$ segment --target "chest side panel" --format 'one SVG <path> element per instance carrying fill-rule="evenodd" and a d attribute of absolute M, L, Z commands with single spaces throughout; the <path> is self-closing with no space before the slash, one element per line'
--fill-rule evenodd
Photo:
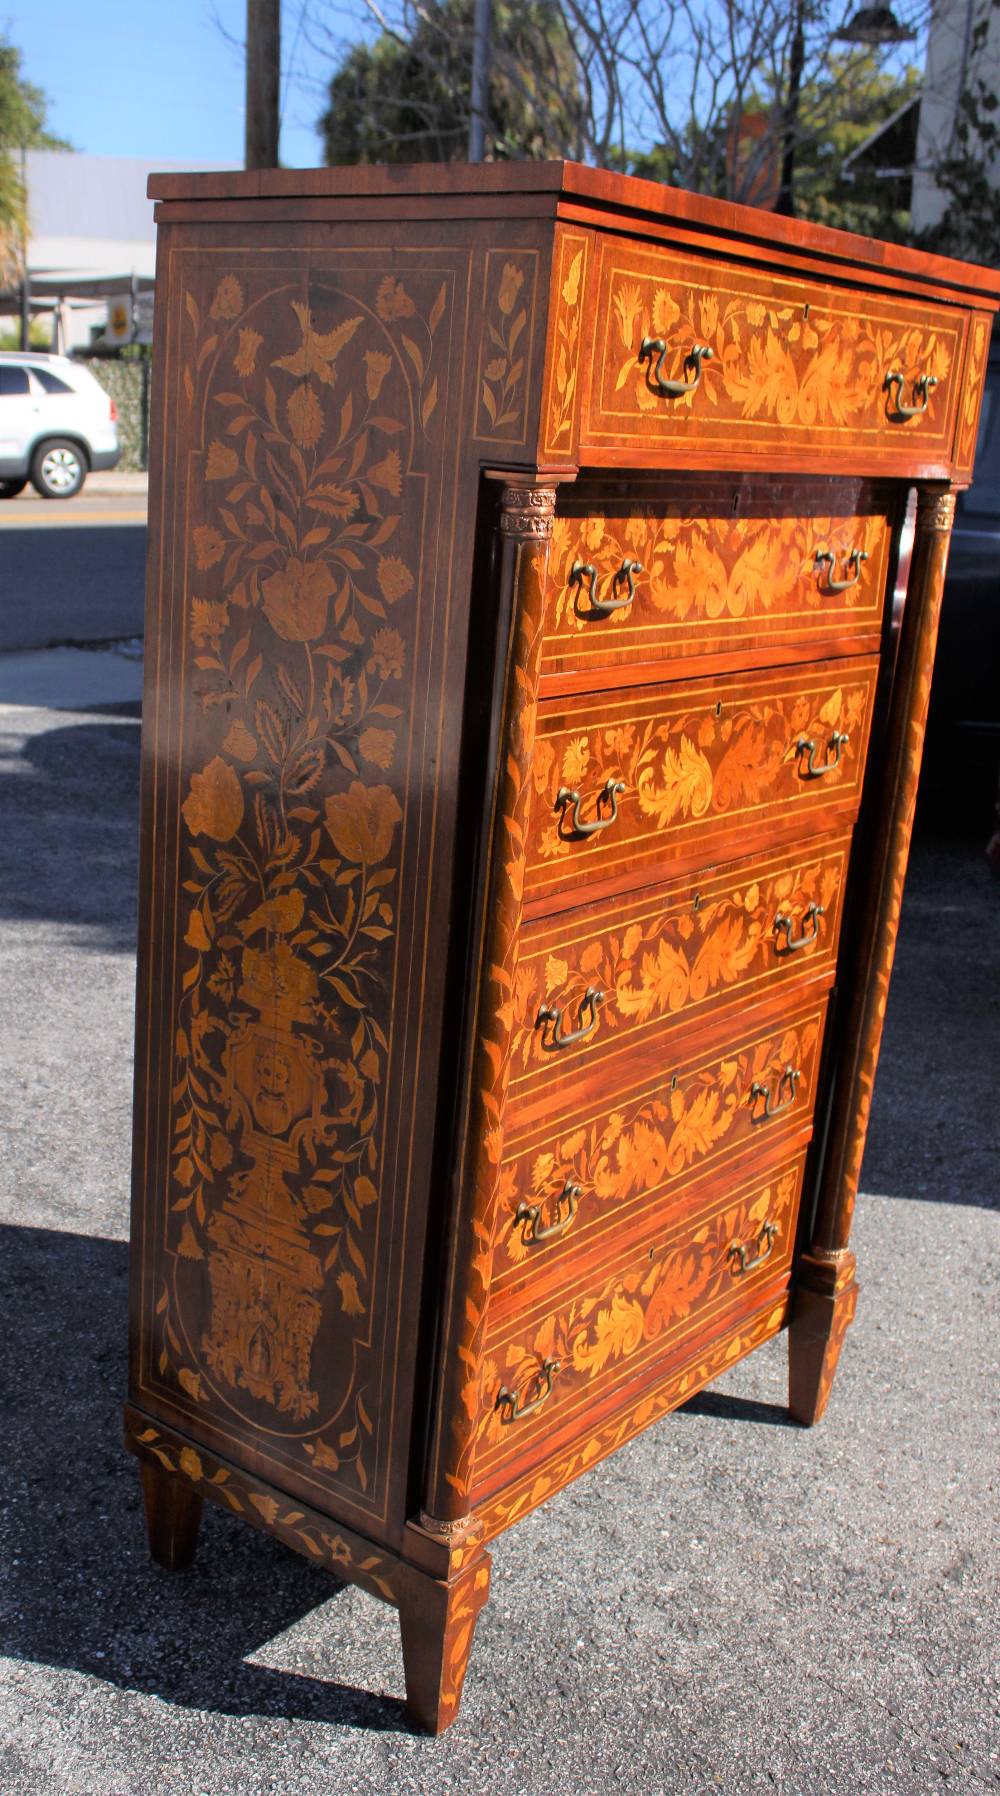
<path fill-rule="evenodd" d="M 467 614 L 452 595 L 468 585 L 476 473 L 462 461 L 461 438 L 485 406 L 462 348 L 485 257 L 457 241 L 414 247 L 308 247 L 308 234 L 258 226 L 247 249 L 236 231 L 177 241 L 169 260 L 162 527 L 152 570 L 149 629 L 154 658 L 145 721 L 144 900 L 148 922 L 140 975 L 136 1188 L 140 1231 L 134 1303 L 133 1397 L 275 1485 L 384 1533 L 392 1494 L 404 1479 L 412 1359 L 401 1348 L 416 1326 L 420 1256 L 431 1148 L 431 1104 L 442 1025 L 440 919 L 446 910 Z M 513 262 L 496 313 L 505 323 L 535 274 L 530 255 Z M 523 428 L 509 391 L 495 429 Z"/>

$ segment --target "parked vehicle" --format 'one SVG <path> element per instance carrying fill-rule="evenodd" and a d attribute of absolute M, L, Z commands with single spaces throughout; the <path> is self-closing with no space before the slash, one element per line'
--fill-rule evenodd
<path fill-rule="evenodd" d="M 88 471 L 115 468 L 121 456 L 115 404 L 84 365 L 62 356 L 40 352 L 0 351 L 0 499 L 16 497 L 30 480 L 43 499 L 69 499 L 82 490 Z"/>

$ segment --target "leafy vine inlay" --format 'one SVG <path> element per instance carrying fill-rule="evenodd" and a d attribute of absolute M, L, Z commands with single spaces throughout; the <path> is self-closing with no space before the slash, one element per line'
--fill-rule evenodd
<path fill-rule="evenodd" d="M 540 1005 L 551 1005 L 575 1016 L 587 987 L 596 984 L 604 993 L 599 1029 L 577 1050 L 584 1054 L 616 1035 L 627 1035 L 715 1005 L 749 983 L 813 970 L 817 956 L 828 959 L 835 933 L 844 863 L 843 848 L 756 878 L 748 868 L 746 880 L 692 903 L 690 896 L 652 904 L 643 915 L 614 928 L 595 924 L 589 937 L 575 928 L 573 941 L 564 948 L 556 941 L 545 955 L 522 951 L 515 979 L 512 1059 L 521 1072 L 537 1067 L 558 1078 L 562 1058 L 554 1065 L 536 1022 Z M 788 915 L 795 938 L 813 939 L 814 946 L 789 953 L 774 918 Z M 810 906 L 821 906 L 822 916 L 814 923 Z"/>
<path fill-rule="evenodd" d="M 479 420 L 479 435 L 515 438 L 523 417 L 525 385 L 525 356 L 530 347 L 530 331 L 526 334 L 534 298 L 535 258 L 533 252 L 490 252 L 487 258 L 487 293 L 481 356 L 479 403 L 486 417 Z"/>
<path fill-rule="evenodd" d="M 800 1074 L 786 1118 L 797 1125 L 809 1117 L 821 1020 L 815 1014 L 747 1045 L 741 1044 L 678 1076 L 676 1085 L 666 1078 L 651 1092 L 621 1097 L 618 1102 L 564 1125 L 539 1147 L 513 1149 L 501 1166 L 497 1246 L 508 1267 L 522 1264 L 531 1251 L 515 1221 L 520 1204 L 546 1202 L 570 1179 L 581 1192 L 576 1232 L 640 1199 L 703 1175 L 713 1163 L 745 1146 L 760 1126 L 751 1087 L 760 1082 L 774 1087 L 789 1064 Z M 768 1122 L 766 1140 L 783 1124 Z"/>
<path fill-rule="evenodd" d="M 786 1264 L 792 1236 L 800 1170 L 796 1164 L 748 1195 L 717 1210 L 680 1233 L 667 1247 L 649 1257 L 645 1251 L 627 1271 L 614 1273 L 586 1295 L 575 1296 L 552 1311 L 538 1327 L 509 1339 L 488 1353 L 482 1369 L 481 1448 L 516 1445 L 516 1434 L 506 1427 L 496 1404 L 497 1388 L 522 1389 L 538 1377 L 539 1367 L 554 1357 L 560 1364 L 553 1390 L 552 1407 L 569 1402 L 594 1378 L 635 1358 L 664 1336 L 675 1334 L 714 1301 L 747 1290 L 734 1269 L 732 1246 L 753 1243 L 766 1221 L 774 1226 L 778 1250 L 767 1258 L 757 1278 L 769 1276 Z"/>
<path fill-rule="evenodd" d="M 611 855 L 630 832 L 661 832 L 686 822 L 710 821 L 794 798 L 816 789 L 816 781 L 803 779 L 797 743 L 805 737 L 815 739 L 821 752 L 835 732 L 848 733 L 839 762 L 822 781 L 824 795 L 851 777 L 863 763 L 865 722 L 871 697 L 871 682 L 798 695 L 776 693 L 749 700 L 708 702 L 633 721 L 540 734 L 535 745 L 533 773 L 537 796 L 532 819 L 532 859 L 554 860 L 577 854 L 595 842 Z M 580 844 L 554 806 L 559 788 L 598 792 L 609 779 L 623 781 L 626 789 L 620 804 L 624 823 Z M 714 689 L 723 694 L 726 686 L 720 681 Z"/>
<path fill-rule="evenodd" d="M 681 417 L 716 412 L 720 419 L 760 420 L 788 428 L 881 426 L 887 428 L 891 407 L 885 383 L 888 372 L 902 373 L 907 391 L 919 376 L 932 376 L 938 386 L 926 415 L 909 423 L 939 425 L 947 406 L 943 388 L 952 370 L 954 346 L 942 328 L 817 305 L 803 287 L 801 304 L 791 294 L 749 293 L 745 288 L 694 286 L 665 269 L 661 278 L 615 269 L 609 290 L 613 350 L 604 378 L 605 403 L 613 410 L 615 396 L 624 389 L 639 412 Z M 649 358 L 639 361 L 640 345 L 650 337 L 666 345 L 665 376 L 684 379 L 683 363 L 695 343 L 710 347 L 713 356 L 702 363 L 700 379 L 686 395 L 665 402 L 651 378 Z"/>
<path fill-rule="evenodd" d="M 882 517 L 792 516 L 780 519 L 746 517 L 725 519 L 687 512 L 678 504 L 666 508 L 635 506 L 625 520 L 597 512 L 585 518 L 556 517 L 550 558 L 552 595 L 548 627 L 551 637 L 588 631 L 595 646 L 601 633 L 661 621 L 676 625 L 726 626 L 774 617 L 807 624 L 811 614 L 878 610 L 886 523 Z M 636 597 L 631 605 L 620 605 L 597 623 L 585 589 L 571 571 L 582 561 L 597 569 L 595 587 L 601 599 L 611 590 L 611 581 L 628 559 L 642 564 L 635 577 Z M 853 549 L 863 556 L 858 581 L 845 592 L 830 595 L 826 568 L 816 560 L 823 551 L 833 553 L 839 578 Z"/>
<path fill-rule="evenodd" d="M 585 239 L 563 234 L 560 240 L 559 282 L 556 297 L 555 327 L 546 434 L 546 447 L 553 452 L 565 454 L 570 450 L 580 354 L 580 304 L 584 282 L 587 244 Z"/>

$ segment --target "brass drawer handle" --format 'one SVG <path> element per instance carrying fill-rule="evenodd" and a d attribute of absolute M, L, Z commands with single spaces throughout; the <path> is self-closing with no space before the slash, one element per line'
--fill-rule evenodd
<path fill-rule="evenodd" d="M 895 391 L 894 409 L 888 415 L 901 419 L 908 419 L 925 414 L 928 409 L 931 391 L 939 384 L 937 376 L 921 375 L 913 381 L 913 394 L 918 403 L 912 404 L 905 403 L 901 397 L 906 377 L 900 372 L 895 370 L 886 374 L 884 383 L 886 391 L 891 395 Z"/>
<path fill-rule="evenodd" d="M 833 771 L 840 765 L 843 746 L 849 741 L 849 732 L 834 731 L 829 738 L 828 757 L 824 763 L 818 765 L 815 760 L 817 745 L 813 739 L 799 737 L 794 751 L 797 758 L 807 753 L 808 759 L 805 769 L 799 768 L 800 776 L 804 779 L 814 779 L 819 778 Z"/>
<path fill-rule="evenodd" d="M 825 913 L 825 907 L 812 902 L 803 912 L 802 921 L 803 929 L 797 936 L 793 935 L 794 919 L 790 916 L 780 913 L 775 916 L 772 928 L 778 939 L 783 932 L 785 939 L 784 947 L 780 947 L 777 939 L 775 943 L 775 952 L 781 956 L 795 953 L 809 947 L 817 940 L 819 933 L 819 920 Z M 812 925 L 811 932 L 805 934 L 805 928 L 811 921 Z"/>
<path fill-rule="evenodd" d="M 658 358 L 650 376 L 652 383 L 661 395 L 672 397 L 681 397 L 694 391 L 699 386 L 703 361 L 713 359 L 713 350 L 709 346 L 693 344 L 682 364 L 683 369 L 693 368 L 694 374 L 691 380 L 664 379 L 663 371 L 667 348 L 663 339 L 646 337 L 642 341 L 639 352 L 639 361 L 652 360 L 655 354 Z"/>
<path fill-rule="evenodd" d="M 752 1246 L 735 1243 L 728 1250 L 730 1259 L 732 1263 L 730 1269 L 734 1277 L 742 1275 L 759 1267 L 770 1257 L 778 1231 L 776 1223 L 765 1221 L 756 1242 L 757 1251 L 754 1257 L 750 1257 Z"/>
<path fill-rule="evenodd" d="M 849 570 L 853 569 L 848 578 L 839 580 L 832 577 L 836 558 L 832 551 L 817 551 L 815 555 L 815 565 L 821 569 L 826 564 L 829 568 L 830 572 L 825 584 L 821 583 L 819 589 L 822 594 L 829 595 L 842 593 L 849 590 L 861 581 L 861 564 L 869 559 L 868 551 L 853 549 L 846 557 L 846 565 Z"/>
<path fill-rule="evenodd" d="M 523 1202 L 519 1205 L 514 1218 L 515 1226 L 521 1224 L 521 1240 L 526 1245 L 535 1245 L 557 1237 L 567 1232 L 575 1219 L 579 1199 L 582 1194 L 582 1187 L 568 1179 L 556 1198 L 554 1205 L 556 1220 L 547 1224 L 541 1223 L 542 1205 Z M 560 1214 L 565 1204 L 566 1208 L 565 1216 Z"/>
<path fill-rule="evenodd" d="M 618 800 L 626 789 L 625 782 L 610 777 L 596 797 L 596 816 L 588 822 L 581 820 L 581 808 L 587 799 L 577 791 L 563 786 L 557 793 L 553 809 L 562 812 L 572 805 L 570 825 L 573 833 L 579 836 L 589 836 L 608 828 L 618 819 Z M 606 802 L 611 805 L 607 815 L 601 816 L 601 808 Z"/>
<path fill-rule="evenodd" d="M 566 1008 L 541 1005 L 537 1014 L 535 1027 L 543 1030 L 541 1046 L 546 1051 L 562 1050 L 579 1043 L 593 1034 L 599 1021 L 598 1008 L 605 998 L 605 992 L 593 986 L 587 988 L 578 1009 L 578 1026 L 572 1031 L 564 1033 L 561 1027 Z M 545 1026 L 548 1022 L 553 1025 L 551 1032 L 546 1038 Z"/>
<path fill-rule="evenodd" d="M 606 616 L 618 610 L 626 608 L 633 603 L 636 596 L 634 575 L 643 571 L 643 564 L 635 560 L 625 559 L 618 570 L 612 575 L 610 583 L 612 591 L 622 580 L 626 580 L 627 590 L 624 597 L 597 599 L 596 592 L 598 571 L 595 565 L 576 561 L 570 572 L 570 581 L 581 585 L 585 579 L 588 584 L 589 615 Z"/>
<path fill-rule="evenodd" d="M 496 1395 L 495 1409 L 500 1412 L 501 1424 L 508 1425 L 537 1411 L 545 1402 L 551 1393 L 555 1376 L 559 1372 L 561 1363 L 558 1359 L 545 1359 L 541 1364 L 538 1372 L 526 1387 L 526 1392 L 537 1386 L 537 1394 L 529 1400 L 525 1400 L 525 1394 L 514 1391 L 502 1386 Z"/>
<path fill-rule="evenodd" d="M 802 1073 L 790 1064 L 786 1064 L 774 1088 L 758 1082 L 753 1083 L 750 1090 L 751 1122 L 755 1124 L 775 1118 L 790 1109 L 795 1102 L 798 1084 Z M 789 1096 L 782 1102 L 775 1101 L 786 1084 L 789 1089 Z M 761 1097 L 765 1100 L 762 1111 L 754 1108 Z"/>

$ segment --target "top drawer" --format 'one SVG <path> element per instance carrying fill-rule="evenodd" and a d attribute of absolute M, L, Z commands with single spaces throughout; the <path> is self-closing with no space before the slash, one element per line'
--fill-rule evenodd
<path fill-rule="evenodd" d="M 776 459 L 870 466 L 948 462 L 953 444 L 967 321 L 963 312 L 810 282 L 606 238 L 601 242 L 593 386 L 581 425 L 581 452 L 622 445 L 640 460 L 660 457 L 664 445 L 698 444 L 699 456 L 714 465 L 740 465 L 757 453 L 773 464 Z"/>
<path fill-rule="evenodd" d="M 614 666 L 626 669 L 704 657 L 729 666 L 878 650 L 891 535 L 888 513 L 890 489 L 860 480 L 727 480 L 701 473 L 682 481 L 658 482 L 651 498 L 635 474 L 622 483 L 606 477 L 598 488 L 572 488 L 553 523 L 541 668 L 544 675 L 587 687 Z"/>

